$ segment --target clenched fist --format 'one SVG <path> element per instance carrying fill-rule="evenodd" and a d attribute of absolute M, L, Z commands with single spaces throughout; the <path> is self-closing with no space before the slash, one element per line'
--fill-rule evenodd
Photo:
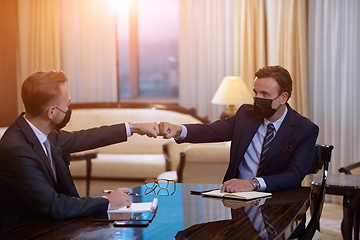
<path fill-rule="evenodd" d="M 161 137 L 162 135 L 164 139 L 169 139 L 173 137 L 181 135 L 182 129 L 181 125 L 177 125 L 166 122 L 160 122 L 158 126 L 159 130 L 159 134 Z"/>
<path fill-rule="evenodd" d="M 131 130 L 132 134 L 135 133 L 139 134 L 140 135 L 147 135 L 148 137 L 152 137 L 156 138 L 158 136 L 159 132 L 159 128 L 157 123 L 155 122 L 151 123 L 131 123 Z"/>

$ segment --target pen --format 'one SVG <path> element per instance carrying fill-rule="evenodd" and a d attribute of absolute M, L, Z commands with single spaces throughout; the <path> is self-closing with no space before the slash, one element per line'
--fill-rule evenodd
<path fill-rule="evenodd" d="M 140 196 L 140 194 L 138 193 L 127 192 L 128 195 L 136 196 Z M 109 193 L 113 192 L 113 190 L 103 190 L 103 193 Z"/>
<path fill-rule="evenodd" d="M 200 195 L 203 193 L 210 192 L 210 191 L 219 190 L 219 188 L 215 189 L 203 190 L 191 190 L 190 192 L 191 194 Z"/>

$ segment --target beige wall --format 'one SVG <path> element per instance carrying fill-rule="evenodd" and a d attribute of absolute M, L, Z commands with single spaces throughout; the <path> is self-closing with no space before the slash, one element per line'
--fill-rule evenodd
<path fill-rule="evenodd" d="M 18 114 L 17 95 L 17 72 L 16 68 L 17 62 L 16 54 L 17 36 L 17 1 L 11 0 L 1 0 L 0 7 L 0 127 L 7 126 L 12 123 Z"/>

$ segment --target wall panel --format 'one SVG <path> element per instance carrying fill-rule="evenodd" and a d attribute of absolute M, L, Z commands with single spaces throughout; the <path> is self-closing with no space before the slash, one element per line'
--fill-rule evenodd
<path fill-rule="evenodd" d="M 11 0 L 1 0 L 0 5 L 0 127 L 7 126 L 12 123 L 18 114 L 17 97 L 17 60 L 16 56 L 17 36 L 17 1 Z"/>

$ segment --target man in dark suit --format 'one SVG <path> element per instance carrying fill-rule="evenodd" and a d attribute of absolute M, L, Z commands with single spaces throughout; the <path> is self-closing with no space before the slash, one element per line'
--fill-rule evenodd
<path fill-rule="evenodd" d="M 179 125 L 163 122 L 159 124 L 160 134 L 165 138 L 175 137 L 179 143 L 184 142 L 197 143 L 231 141 L 230 162 L 224 178 L 224 183 L 221 190 L 228 192 L 250 191 L 252 190 L 273 191 L 296 188 L 300 186 L 312 163 L 315 151 L 315 145 L 319 130 L 318 126 L 292 109 L 287 102 L 291 96 L 292 88 L 292 80 L 288 71 L 280 66 L 269 66 L 258 70 L 255 74 L 254 89 L 254 105 L 245 104 L 240 107 L 236 114 L 225 119 L 216 121 L 209 124 L 191 124 Z M 274 126 L 273 140 L 269 143 L 267 152 L 262 154 L 264 139 L 269 123 Z"/>
<path fill-rule="evenodd" d="M 287 102 L 291 96 L 292 90 L 292 80 L 288 71 L 280 66 L 268 66 L 255 71 L 254 92 L 254 105 L 243 104 L 238 110 L 236 114 L 225 119 L 216 121 L 209 124 L 191 124 L 179 125 L 163 122 L 159 124 L 160 134 L 165 138 L 174 137 L 178 143 L 184 142 L 197 143 L 231 141 L 230 160 L 221 190 L 225 192 L 236 192 L 257 190 L 270 192 L 274 191 L 297 188 L 301 186 L 301 182 L 308 172 L 312 163 L 315 152 L 315 145 L 319 130 L 318 126 L 292 109 Z"/>
<path fill-rule="evenodd" d="M 128 194 L 129 190 L 125 188 L 117 189 L 105 197 L 86 197 L 80 198 L 73 182 L 68 166 L 69 164 L 67 160 L 70 153 L 92 149 L 125 141 L 134 133 L 145 134 L 150 137 L 156 137 L 158 133 L 158 123 L 125 123 L 71 132 L 60 130 L 69 121 L 71 114 L 70 98 L 66 83 L 67 79 L 64 73 L 60 71 L 38 71 L 31 74 L 24 82 L 22 86 L 22 97 L 26 112 L 21 114 L 9 127 L 3 136 L 0 143 L 0 230 L 37 217 L 49 217 L 59 219 L 100 214 L 108 210 L 131 205 L 131 200 Z"/>

